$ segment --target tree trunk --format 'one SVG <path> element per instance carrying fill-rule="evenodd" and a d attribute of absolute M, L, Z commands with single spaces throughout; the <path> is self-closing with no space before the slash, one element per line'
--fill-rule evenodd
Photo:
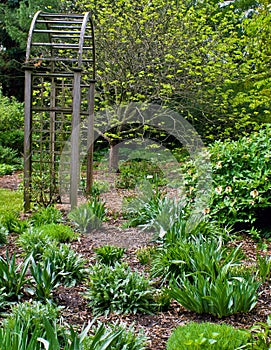
<path fill-rule="evenodd" d="M 116 172 L 118 170 L 119 154 L 119 146 L 118 144 L 114 144 L 116 145 L 110 143 L 109 163 L 109 170 L 112 172 Z"/>

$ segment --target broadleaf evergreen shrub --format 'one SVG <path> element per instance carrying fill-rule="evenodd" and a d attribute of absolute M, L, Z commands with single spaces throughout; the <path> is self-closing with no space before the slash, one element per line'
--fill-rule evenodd
<path fill-rule="evenodd" d="M 271 127 L 268 125 L 257 132 L 251 133 L 250 136 L 241 138 L 237 141 L 215 141 L 209 148 L 209 152 L 212 165 L 212 174 L 213 186 L 212 197 L 208 208 L 205 208 L 204 214 L 223 225 L 235 225 L 236 228 L 250 228 L 256 225 L 262 226 L 269 225 L 266 218 L 271 210 L 271 191 L 270 187 L 271 171 Z M 182 164 L 182 171 L 187 192 L 187 197 L 193 202 L 196 195 L 198 176 L 194 161 L 188 161 Z"/>

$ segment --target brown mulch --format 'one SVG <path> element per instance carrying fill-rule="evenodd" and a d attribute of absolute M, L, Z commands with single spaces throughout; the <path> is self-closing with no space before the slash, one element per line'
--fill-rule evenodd
<path fill-rule="evenodd" d="M 172 331 L 177 326 L 190 321 L 205 321 L 230 324 L 235 327 L 248 328 L 258 322 L 265 322 L 269 314 L 271 314 L 271 283 L 265 283 L 260 288 L 260 292 L 258 302 L 255 308 L 249 313 L 232 315 L 228 317 L 224 317 L 220 319 L 209 315 L 199 315 L 193 312 L 186 310 L 173 300 L 168 310 L 152 315 L 139 314 L 133 315 L 112 315 L 100 317 L 97 319 L 105 323 L 109 322 L 122 321 L 129 325 L 133 324 L 136 330 L 142 330 L 150 338 L 148 350 L 164 350 L 166 347 L 166 342 Z M 126 260 L 133 269 L 138 269 L 144 272 L 144 267 L 138 262 L 135 252 L 137 248 L 150 245 L 150 234 L 137 228 L 129 228 L 125 229 L 121 228 L 122 219 L 120 214 L 118 214 L 121 209 L 120 200 L 124 195 L 124 191 L 119 191 L 115 190 L 103 195 L 109 209 L 113 213 L 110 221 L 104 223 L 102 229 L 94 231 L 91 234 L 81 235 L 79 240 L 72 243 L 72 248 L 81 254 L 91 263 L 93 260 L 93 248 L 107 244 L 110 244 L 126 248 Z M 55 301 L 61 306 L 63 306 L 62 314 L 65 321 L 71 324 L 81 326 L 92 320 L 93 316 L 91 310 L 87 304 L 87 300 L 82 296 L 86 288 L 82 285 L 70 288 L 64 287 L 59 287 L 54 294 Z M 254 263 L 256 259 L 257 245 L 254 241 L 246 236 L 239 240 L 235 240 L 233 244 L 237 245 L 242 242 L 242 249 L 246 257 L 245 262 L 249 264 Z M 20 181 L 18 174 L 0 177 L 0 187 L 7 188 L 13 190 L 17 188 Z M 20 256 L 20 252 L 15 244 L 16 236 L 11 236 L 8 246 L 10 253 L 17 252 Z M 261 254 L 271 254 L 271 244 L 269 241 L 266 251 L 261 251 Z M 0 248 L 0 255 L 4 257 L 7 247 L 4 246 Z"/>

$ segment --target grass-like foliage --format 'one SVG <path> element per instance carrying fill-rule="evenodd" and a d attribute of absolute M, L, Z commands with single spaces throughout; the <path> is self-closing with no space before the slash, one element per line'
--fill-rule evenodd
<path fill-rule="evenodd" d="M 71 211 L 68 215 L 69 219 L 72 221 L 75 226 L 77 226 L 80 232 L 85 233 L 92 231 L 93 229 L 97 229 L 101 227 L 102 223 L 105 218 L 106 213 L 105 204 L 98 199 L 99 198 L 93 197 L 89 202 L 82 204 Z"/>
<path fill-rule="evenodd" d="M 42 207 L 32 214 L 30 221 L 33 226 L 38 227 L 43 226 L 41 225 L 54 224 L 61 223 L 62 221 L 62 214 L 58 209 L 53 206 L 50 206 L 46 207 Z"/>
<path fill-rule="evenodd" d="M 258 297 L 257 291 L 260 284 L 253 277 L 246 279 L 242 277 L 234 276 L 220 275 L 214 280 L 209 276 L 200 271 L 192 275 L 188 275 L 183 274 L 176 282 L 171 284 L 170 296 L 187 309 L 200 313 L 208 313 L 220 318 L 226 316 L 241 312 L 249 312 L 255 307 Z"/>
<path fill-rule="evenodd" d="M 0 221 L 1 223 L 1 218 L 9 212 L 11 211 L 17 213 L 17 214 L 21 211 L 23 210 L 23 196 L 22 192 L 18 191 L 13 191 L 5 189 L 0 188 Z"/>
<path fill-rule="evenodd" d="M 32 227 L 18 237 L 17 242 L 18 245 L 22 248 L 25 255 L 32 255 L 35 260 L 40 260 L 45 250 L 49 247 L 53 250 L 55 250 L 57 246 L 58 242 L 54 239 L 51 237 L 46 235 L 40 228 L 36 227 Z"/>
<path fill-rule="evenodd" d="M 258 273 L 262 282 L 269 281 L 271 278 L 271 256 L 266 255 L 262 256 L 258 253 L 257 254 L 257 263 Z"/>
<path fill-rule="evenodd" d="M 199 271 L 209 275 L 214 279 L 223 271 L 226 271 L 240 263 L 240 258 L 242 254 L 240 247 L 231 250 L 223 245 L 223 238 L 206 237 L 198 231 L 196 236 L 191 236 L 186 238 L 173 241 L 173 244 L 166 244 L 159 247 L 156 250 L 151 261 L 151 276 L 154 278 L 160 277 L 162 282 L 164 282 L 179 278 L 183 273 L 190 274 Z"/>
<path fill-rule="evenodd" d="M 0 225 L 0 246 L 6 244 L 7 242 L 7 237 L 9 232 L 8 231 L 1 223 Z"/>
<path fill-rule="evenodd" d="M 94 249 L 96 258 L 100 263 L 108 265 L 113 265 L 117 262 L 120 262 L 124 254 L 125 250 L 124 248 L 114 246 L 110 245 L 105 245 Z"/>
<path fill-rule="evenodd" d="M 143 226 L 145 229 L 154 231 L 156 237 L 162 237 L 174 224 L 179 218 L 179 217 L 184 215 L 185 209 L 182 203 L 168 197 L 161 191 L 157 187 L 154 191 L 149 184 L 143 182 L 138 196 L 134 198 L 130 198 L 124 206 L 124 217 L 128 219 L 127 226 Z"/>
<path fill-rule="evenodd" d="M 62 224 L 58 224 L 52 223 L 53 224 L 48 224 L 44 225 L 39 228 L 43 235 L 48 237 L 58 242 L 63 243 L 70 242 L 78 238 L 78 234 L 73 231 L 72 228 L 67 225 Z"/>
<path fill-rule="evenodd" d="M 11 312 L 4 321 L 3 324 L 10 329 L 15 328 L 19 325 L 21 329 L 28 329 L 29 335 L 30 335 L 34 332 L 36 327 L 40 328 L 40 330 L 45 330 L 43 322 L 44 316 L 49 321 L 53 323 L 57 321 L 59 316 L 59 309 L 53 305 L 49 303 L 44 304 L 39 301 L 34 301 L 30 302 L 22 302 L 15 305 L 11 307 Z"/>
<path fill-rule="evenodd" d="M 0 288 L 2 297 L 8 300 L 18 300 L 22 295 L 24 286 L 28 281 L 28 277 L 27 279 L 26 275 L 29 265 L 29 258 L 22 262 L 18 264 L 16 262 L 16 256 L 14 253 L 10 258 L 7 251 L 6 255 L 6 259 L 0 256 Z"/>
<path fill-rule="evenodd" d="M 146 349 L 147 338 L 142 332 L 136 335 L 133 326 L 128 327 L 124 324 L 120 323 L 121 324 L 115 323 L 117 324 L 110 324 L 106 326 L 100 323 L 94 331 L 94 335 L 86 338 L 84 342 L 84 349 L 87 350 L 87 349 L 100 350 L 102 348 L 102 344 L 109 338 L 109 343 L 106 349 L 111 350 L 123 349 L 128 350 L 142 350 Z"/>
<path fill-rule="evenodd" d="M 168 340 L 166 350 L 185 350 L 189 349 L 193 350 L 198 349 L 229 350 L 234 350 L 244 348 L 251 342 L 251 335 L 248 331 L 241 329 L 236 329 L 231 326 L 223 324 L 223 325 L 208 323 L 210 322 L 202 323 L 191 322 L 186 325 L 177 327 L 173 332 Z"/>
<path fill-rule="evenodd" d="M 47 261 L 46 258 L 53 262 L 54 266 L 54 272 L 57 274 L 56 279 L 62 284 L 69 287 L 73 286 L 82 281 L 85 280 L 88 274 L 85 266 L 87 261 L 79 254 L 72 250 L 70 246 L 62 244 L 57 250 L 51 249 L 50 247 L 43 252 L 42 261 Z"/>
<path fill-rule="evenodd" d="M 32 284 L 34 288 L 34 292 L 35 296 L 39 301 L 46 302 L 52 300 L 52 292 L 59 284 L 58 272 L 56 271 L 54 262 L 47 258 L 46 258 L 44 262 L 40 262 L 36 264 L 36 262 L 32 258 L 30 269 L 33 280 Z"/>
<path fill-rule="evenodd" d="M 154 290 L 149 281 L 137 271 L 131 271 L 131 268 L 125 264 L 116 263 L 114 266 L 100 265 L 98 264 L 93 266 L 90 276 L 89 287 L 86 293 L 86 297 L 89 301 L 89 305 L 95 314 L 109 314 L 110 312 L 119 313 L 135 313 L 137 312 L 150 313 L 154 310 L 155 306 L 153 294 L 154 294 Z"/>

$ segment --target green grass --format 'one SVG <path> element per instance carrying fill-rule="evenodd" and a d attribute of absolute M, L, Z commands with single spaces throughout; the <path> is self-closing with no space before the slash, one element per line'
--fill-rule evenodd
<path fill-rule="evenodd" d="M 9 211 L 14 211 L 18 212 L 23 210 L 23 193 L 20 191 L 14 191 L 0 188 L 0 216 L 6 212 Z"/>

